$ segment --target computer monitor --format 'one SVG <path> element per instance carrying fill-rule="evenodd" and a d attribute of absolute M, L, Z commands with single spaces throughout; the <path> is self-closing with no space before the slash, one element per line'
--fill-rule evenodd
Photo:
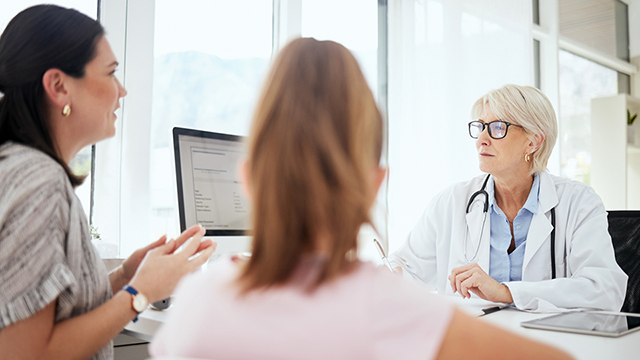
<path fill-rule="evenodd" d="M 181 231 L 195 224 L 201 224 L 206 230 L 206 236 L 218 243 L 215 254 L 246 252 L 250 251 L 250 203 L 244 194 L 239 176 L 238 167 L 246 154 L 245 138 L 239 136 L 175 127 L 173 133 L 180 225 Z"/>

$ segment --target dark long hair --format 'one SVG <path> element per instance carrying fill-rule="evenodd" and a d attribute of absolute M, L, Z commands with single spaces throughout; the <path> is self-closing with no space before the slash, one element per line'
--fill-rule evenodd
<path fill-rule="evenodd" d="M 0 146 L 9 140 L 36 148 L 52 157 L 64 168 L 73 186 L 79 186 L 85 177 L 74 175 L 61 157 L 57 145 L 53 140 L 45 106 L 45 95 L 42 79 L 47 69 L 56 68 L 73 77 L 80 78 L 85 75 L 85 67 L 96 55 L 96 44 L 104 34 L 104 29 L 98 22 L 75 10 L 52 5 L 37 5 L 24 10 L 15 16 L 9 23 L 0 37 L 0 91 L 3 95 L 0 99 Z"/>

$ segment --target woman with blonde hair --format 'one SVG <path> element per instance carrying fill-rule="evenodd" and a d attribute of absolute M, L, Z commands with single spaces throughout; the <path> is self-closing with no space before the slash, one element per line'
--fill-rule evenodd
<path fill-rule="evenodd" d="M 627 277 L 616 263 L 604 206 L 597 194 L 587 185 L 549 174 L 545 169 L 557 138 L 557 126 L 555 113 L 549 99 L 537 89 L 529 86 L 507 85 L 489 92 L 476 101 L 472 109 L 473 120 L 468 125 L 469 136 L 475 140 L 481 171 L 485 173 L 466 182 L 455 184 L 435 197 L 403 246 L 390 257 L 391 263 L 441 293 L 448 294 L 458 293 L 468 299 L 472 294 L 493 302 L 512 304 L 519 309 L 537 311 L 555 311 L 559 308 L 575 308 L 619 311 L 624 301 Z"/>
<path fill-rule="evenodd" d="M 249 153 L 244 175 L 253 206 L 253 249 L 251 258 L 245 262 L 221 261 L 203 273 L 194 275 L 181 283 L 176 294 L 176 305 L 169 314 L 167 322 L 152 342 L 151 353 L 156 356 L 176 356 L 200 358 L 269 359 L 373 359 L 538 358 L 567 358 L 561 352 L 523 339 L 463 314 L 416 284 L 408 282 L 386 270 L 355 260 L 358 231 L 363 224 L 370 223 L 369 212 L 385 173 L 379 166 L 383 137 L 383 123 L 372 94 L 356 61 L 347 49 L 335 42 L 301 38 L 293 41 L 282 50 L 272 68 L 256 111 L 250 136 Z M 501 347 L 489 345 L 501 338 Z"/>

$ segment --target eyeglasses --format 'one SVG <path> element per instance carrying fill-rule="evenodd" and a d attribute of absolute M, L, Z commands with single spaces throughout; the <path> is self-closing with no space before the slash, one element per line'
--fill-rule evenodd
<path fill-rule="evenodd" d="M 487 126 L 489 136 L 494 139 L 501 139 L 505 137 L 507 133 L 509 126 L 513 126 L 523 128 L 522 126 L 503 121 L 497 120 L 487 123 L 479 121 L 472 121 L 468 123 L 469 130 L 469 134 L 473 139 L 477 139 L 484 130 Z"/>

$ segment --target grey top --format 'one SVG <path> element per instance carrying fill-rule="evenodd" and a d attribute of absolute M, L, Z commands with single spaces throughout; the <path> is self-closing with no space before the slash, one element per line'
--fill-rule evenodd
<path fill-rule="evenodd" d="M 91 243 L 88 223 L 80 202 L 63 168 L 49 156 L 38 150 L 19 144 L 8 142 L 0 146 L 0 332 L 5 327 L 32 316 L 56 299 L 55 323 L 92 311 L 113 296 L 106 269 Z M 91 359 L 112 359 L 114 353 L 110 342 L 96 354 Z"/>

